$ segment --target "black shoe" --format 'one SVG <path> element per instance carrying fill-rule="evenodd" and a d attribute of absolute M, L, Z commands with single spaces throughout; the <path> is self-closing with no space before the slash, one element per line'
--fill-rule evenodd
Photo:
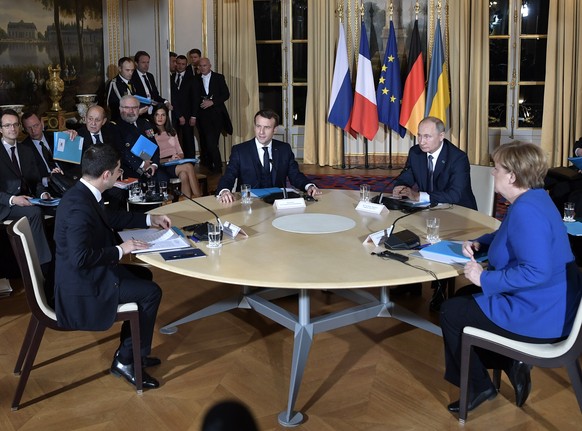
<path fill-rule="evenodd" d="M 133 363 L 128 365 L 123 364 L 115 357 L 110 369 L 111 374 L 115 375 L 117 377 L 123 377 L 130 383 L 135 386 L 135 375 Z M 149 375 L 144 371 L 142 371 L 142 384 L 144 389 L 154 389 L 159 387 L 159 382 L 154 378 Z"/>
<path fill-rule="evenodd" d="M 145 368 L 150 367 L 157 366 L 161 364 L 161 360 L 159 358 L 155 357 L 142 357 L 142 367 Z"/>
<path fill-rule="evenodd" d="M 397 286 L 389 290 L 391 296 L 395 297 L 400 296 L 407 294 L 411 296 L 422 296 L 422 286 L 419 282 L 414 284 Z"/>
<path fill-rule="evenodd" d="M 515 402 L 518 407 L 522 407 L 530 394 L 531 388 L 530 366 L 520 361 L 514 361 L 514 362 L 509 372 L 507 373 L 515 392 Z"/>
<path fill-rule="evenodd" d="M 487 400 L 491 400 L 495 398 L 497 394 L 497 390 L 492 386 L 490 388 L 478 394 L 470 399 L 467 406 L 467 411 L 471 411 Z M 458 413 L 460 409 L 460 399 L 448 405 L 447 409 L 451 412 Z"/>

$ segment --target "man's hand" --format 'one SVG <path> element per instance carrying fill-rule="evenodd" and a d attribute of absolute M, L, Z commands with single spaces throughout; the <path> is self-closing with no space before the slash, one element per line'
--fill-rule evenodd
<path fill-rule="evenodd" d="M 74 140 L 77 136 L 78 135 L 77 131 L 70 129 L 69 129 L 65 131 L 69 136 L 70 140 Z"/>
<path fill-rule="evenodd" d="M 51 174 L 59 174 L 64 175 L 63 171 L 58 167 L 55 167 L 51 172 Z"/>
<path fill-rule="evenodd" d="M 150 244 L 146 242 L 138 240 L 132 239 L 119 244 L 122 249 L 124 255 L 126 255 L 130 253 L 135 250 L 141 250 L 146 249 L 150 247 Z"/>
<path fill-rule="evenodd" d="M 408 198 L 413 201 L 419 201 L 420 197 L 420 192 L 418 192 L 407 186 L 401 186 L 396 186 L 393 190 L 393 196 L 397 198 L 407 197 Z"/>
<path fill-rule="evenodd" d="M 314 185 L 312 185 L 308 187 L 307 191 L 306 191 L 308 195 L 313 197 L 317 195 L 321 195 L 323 193 Z"/>
<path fill-rule="evenodd" d="M 229 203 L 234 202 L 235 198 L 235 197 L 230 191 L 226 190 L 225 190 L 218 196 L 218 200 L 223 203 Z"/>
<path fill-rule="evenodd" d="M 150 106 L 145 106 L 139 109 L 139 114 L 140 116 L 148 113 L 149 107 Z"/>
<path fill-rule="evenodd" d="M 150 220 L 152 227 L 156 227 L 164 229 L 169 229 L 171 226 L 171 222 L 170 218 L 166 215 L 150 215 Z"/>
<path fill-rule="evenodd" d="M 204 99 L 200 105 L 200 106 L 202 109 L 206 109 L 214 105 L 214 102 L 210 99 Z"/>
<path fill-rule="evenodd" d="M 19 195 L 21 196 L 16 196 L 12 199 L 12 203 L 17 206 L 24 207 L 33 205 L 28 199 L 32 198 L 31 197 L 26 195 Z"/>

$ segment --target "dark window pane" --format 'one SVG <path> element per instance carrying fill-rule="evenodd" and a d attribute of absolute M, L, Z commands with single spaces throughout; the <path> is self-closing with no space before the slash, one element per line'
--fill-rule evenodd
<path fill-rule="evenodd" d="M 520 12 L 521 18 L 521 34 L 547 34 L 548 24 L 549 4 L 549 0 L 522 0 Z"/>
<path fill-rule="evenodd" d="M 509 20 L 510 18 L 508 5 L 509 1 L 507 0 L 498 0 L 494 2 L 490 2 L 489 11 L 489 29 L 490 35 L 508 35 L 509 29 Z"/>
<path fill-rule="evenodd" d="M 521 39 L 521 53 L 520 76 L 520 81 L 545 81 L 546 55 L 547 39 Z"/>
<path fill-rule="evenodd" d="M 273 87 L 259 86 L 259 103 L 260 109 L 271 109 L 278 113 L 281 119 L 283 119 L 282 112 L 283 112 L 282 105 L 283 107 L 282 88 L 280 87 Z"/>
<path fill-rule="evenodd" d="M 281 40 L 281 11 L 280 0 L 254 0 L 254 9 L 255 31 L 256 40 Z"/>
<path fill-rule="evenodd" d="M 519 86 L 519 104 L 518 127 L 525 127 L 529 128 L 542 126 L 543 103 L 544 91 L 544 85 Z"/>
<path fill-rule="evenodd" d="M 489 46 L 490 44 L 490 74 L 489 81 L 508 81 L 508 47 L 509 39 L 490 39 Z"/>
<path fill-rule="evenodd" d="M 307 43 L 293 43 L 293 78 L 294 82 L 305 83 L 307 82 Z"/>
<path fill-rule="evenodd" d="M 293 20 L 292 35 L 292 39 L 307 39 L 307 0 L 293 0 L 292 3 L 292 14 Z"/>
<path fill-rule="evenodd" d="M 499 85 L 491 85 L 489 88 L 489 117 L 488 119 L 489 127 L 505 127 L 507 123 L 507 114 L 506 110 L 507 96 L 507 87 Z"/>
<path fill-rule="evenodd" d="M 258 67 L 259 83 L 282 83 L 282 61 L 281 44 L 257 44 L 257 61 Z"/>
<path fill-rule="evenodd" d="M 293 89 L 293 125 L 305 125 L 306 95 L 307 97 L 307 87 L 303 86 L 294 86 Z"/>

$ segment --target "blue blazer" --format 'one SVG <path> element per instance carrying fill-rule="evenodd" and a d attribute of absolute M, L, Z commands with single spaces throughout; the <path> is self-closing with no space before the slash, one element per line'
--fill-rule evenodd
<path fill-rule="evenodd" d="M 496 232 L 482 236 L 476 240 L 488 248 L 490 268 L 482 273 L 480 279 L 483 292 L 475 295 L 475 299 L 486 316 L 497 325 L 516 334 L 538 338 L 554 338 L 568 335 L 579 303 L 580 292 L 568 291 L 566 280 L 566 264 L 574 260 L 564 224 L 558 211 L 545 190 L 541 189 L 532 189 L 519 196 L 510 207 L 500 227 Z"/>
<path fill-rule="evenodd" d="M 65 193 L 57 209 L 54 236 L 56 245 L 55 264 L 55 308 L 58 326 L 69 329 L 90 330 L 105 330 L 113 325 L 119 302 L 119 252 L 116 246 L 118 242 L 114 230 L 121 230 L 125 228 L 147 228 L 146 215 L 121 211 L 106 211 L 101 208 L 90 190 L 82 182 L 78 182 Z"/>
<path fill-rule="evenodd" d="M 433 191 L 430 195 L 431 203 L 435 204 L 442 203 L 450 203 L 477 210 L 476 201 L 471 188 L 470 167 L 467 155 L 445 138 L 441 152 L 434 168 L 433 179 Z M 405 185 L 410 187 L 417 185 L 419 191 L 428 192 L 428 167 L 427 156 L 417 144 L 410 148 L 405 168 L 395 185 Z"/>
<path fill-rule="evenodd" d="M 259 188 L 262 168 L 262 164 L 258 155 L 254 138 L 250 140 L 237 145 L 233 146 L 229 162 L 224 175 L 221 178 L 216 190 L 217 195 L 223 189 L 231 190 L 238 178 L 237 188 L 240 189 L 241 184 L 250 184 L 252 188 Z M 288 177 L 291 184 L 299 190 L 304 191 L 306 185 L 310 183 L 308 179 L 304 174 L 300 172 L 299 168 L 290 145 L 281 141 L 272 140 L 272 168 L 271 170 L 272 182 L 275 187 L 285 187 Z"/>

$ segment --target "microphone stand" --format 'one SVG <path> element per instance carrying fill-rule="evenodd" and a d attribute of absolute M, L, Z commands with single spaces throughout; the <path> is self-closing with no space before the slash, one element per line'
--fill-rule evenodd
<path fill-rule="evenodd" d="M 374 203 L 378 203 L 382 204 L 383 202 L 383 195 L 387 188 L 400 178 L 400 176 L 410 169 L 410 167 L 407 163 L 405 166 L 398 175 L 391 180 L 384 186 L 379 195 L 378 195 L 370 200 Z"/>
<path fill-rule="evenodd" d="M 226 222 L 223 224 L 218 215 L 213 211 L 202 204 L 191 198 L 187 196 L 180 191 L 177 193 L 183 196 L 190 201 L 201 207 L 212 214 L 213 214 L 216 219 L 217 223 L 220 227 L 221 233 L 221 241 L 224 233 L 228 235 L 233 238 L 237 235 L 240 230 L 238 227 L 228 222 Z M 183 227 L 187 230 L 191 230 L 185 228 L 190 227 L 195 228 L 195 225 Z M 236 230 L 236 234 L 231 226 L 234 226 Z"/>

